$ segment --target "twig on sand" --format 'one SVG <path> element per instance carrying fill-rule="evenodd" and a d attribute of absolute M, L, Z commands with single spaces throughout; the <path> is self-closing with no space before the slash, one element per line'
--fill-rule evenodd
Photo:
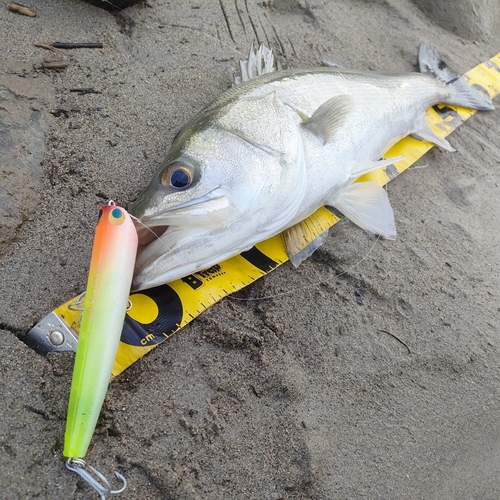
<path fill-rule="evenodd" d="M 52 51 L 56 53 L 61 53 L 64 52 L 52 46 L 52 45 L 40 43 L 35 43 L 34 46 L 37 47 Z"/>
<path fill-rule="evenodd" d="M 50 180 L 51 186 L 55 186 L 56 182 L 56 180 L 55 178 L 57 174 L 57 167 L 53 164 L 51 165 Z"/>
<path fill-rule="evenodd" d="M 8 4 L 8 9 L 13 12 L 16 12 L 22 15 L 24 15 L 30 17 L 36 17 L 37 13 L 36 10 L 35 10 L 30 7 L 20 4 L 13 2 L 12 2 Z"/>
<path fill-rule="evenodd" d="M 70 92 L 74 92 L 80 94 L 78 95 L 83 95 L 92 93 L 96 94 L 100 94 L 101 92 L 92 88 L 72 88 L 71 87 Z"/>
<path fill-rule="evenodd" d="M 60 70 L 64 69 L 68 67 L 68 63 L 59 58 L 53 56 L 51 57 L 45 57 L 42 63 L 43 68 L 48 69 L 56 70 Z"/>
<path fill-rule="evenodd" d="M 408 354 L 411 354 L 411 351 L 407 344 L 400 339 L 394 334 L 388 331 L 383 329 L 380 329 L 376 331 L 379 333 L 385 333 L 387 334 L 396 340 L 404 346 L 405 346 L 408 351 Z"/>
<path fill-rule="evenodd" d="M 84 42 L 80 43 L 78 42 L 74 43 L 70 42 L 55 42 L 51 45 L 55 48 L 63 49 L 86 48 L 103 48 L 103 44 L 99 42 Z"/>

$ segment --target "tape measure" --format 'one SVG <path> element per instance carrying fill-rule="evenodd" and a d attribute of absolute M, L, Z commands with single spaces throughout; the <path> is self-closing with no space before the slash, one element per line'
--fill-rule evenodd
<path fill-rule="evenodd" d="M 255 245 L 252 249 L 205 270 L 164 285 L 129 295 L 130 307 L 125 318 L 119 347 L 113 371 L 114 377 L 182 328 L 209 307 L 228 295 L 241 289 L 270 272 L 288 260 L 281 234 Z M 75 351 L 79 330 L 79 320 L 83 294 L 61 305 L 40 321 L 27 335 L 27 342 L 43 354 L 53 351 Z M 359 181 L 375 181 L 383 186 L 412 165 L 433 147 L 432 143 L 406 137 L 393 146 L 386 154 L 387 158 L 403 156 L 403 160 L 363 176 Z M 476 111 L 452 106 L 438 105 L 426 110 L 426 121 L 438 136 L 445 138 Z M 469 84 L 481 87 L 494 99 L 500 92 L 500 53 L 490 60 L 475 67 L 464 75 Z M 341 219 L 323 206 L 306 220 L 307 233 L 303 243 L 304 247 Z"/>

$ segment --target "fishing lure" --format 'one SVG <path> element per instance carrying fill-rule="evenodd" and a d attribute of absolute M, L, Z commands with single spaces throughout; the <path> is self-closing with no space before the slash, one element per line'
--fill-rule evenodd
<path fill-rule="evenodd" d="M 123 487 L 119 490 L 111 490 L 109 483 L 103 475 L 85 463 L 84 459 L 96 425 L 109 383 L 118 347 L 124 319 L 126 312 L 138 245 L 137 233 L 131 217 L 124 208 L 118 207 L 111 200 L 107 206 L 101 207 L 97 224 L 82 315 L 69 401 L 63 455 L 68 458 L 66 464 L 67 468 L 77 473 L 99 492 L 103 500 L 107 494 L 121 493 L 126 487 L 126 479 L 116 472 L 116 476 L 123 481 Z M 89 470 L 103 482 L 95 479 Z"/>

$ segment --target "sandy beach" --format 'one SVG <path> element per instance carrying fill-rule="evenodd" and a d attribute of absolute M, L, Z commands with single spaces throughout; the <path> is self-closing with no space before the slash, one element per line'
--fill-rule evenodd
<path fill-rule="evenodd" d="M 456 153 L 434 149 L 387 186 L 399 233 L 396 242 L 377 238 L 344 219 L 332 229 L 326 243 L 297 269 L 287 263 L 235 295 L 211 307 L 191 324 L 129 368 L 112 382 L 86 459 L 114 483 L 113 470 L 126 476 L 129 488 L 118 498 L 135 500 L 248 499 L 286 500 L 375 499 L 499 499 L 500 489 L 500 111 L 478 112 L 448 138 Z M 383 72 L 416 72 L 418 47 L 422 41 L 435 47 L 452 69 L 461 74 L 500 52 L 500 13 L 491 1 L 481 2 L 490 16 L 446 26 L 442 15 L 408 0 L 271 1 L 239 0 L 150 0 L 119 12 L 109 12 L 78 0 L 33 2 L 38 16 L 29 18 L 0 8 L 0 275 L 0 497 L 7 499 L 97 499 L 97 493 L 64 466 L 62 451 L 73 354 L 38 355 L 22 339 L 43 316 L 85 288 L 98 207 L 110 198 L 126 208 L 149 182 L 181 126 L 229 86 L 252 40 L 271 46 L 283 68 L 314 67 L 327 60 L 349 68 Z M 33 44 L 57 42 L 102 42 L 103 49 L 72 49 L 57 54 Z M 57 71 L 41 66 L 46 57 L 61 59 L 68 67 Z"/>

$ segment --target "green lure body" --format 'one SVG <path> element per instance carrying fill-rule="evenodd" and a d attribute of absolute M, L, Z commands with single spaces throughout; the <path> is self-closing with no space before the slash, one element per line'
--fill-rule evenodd
<path fill-rule="evenodd" d="M 109 384 L 127 308 L 137 249 L 137 233 L 131 218 L 124 209 L 113 205 L 101 207 L 99 220 L 96 230 L 87 287 L 72 381 L 68 410 L 63 455 L 69 458 L 81 458 L 85 456 L 94 431 Z"/>

